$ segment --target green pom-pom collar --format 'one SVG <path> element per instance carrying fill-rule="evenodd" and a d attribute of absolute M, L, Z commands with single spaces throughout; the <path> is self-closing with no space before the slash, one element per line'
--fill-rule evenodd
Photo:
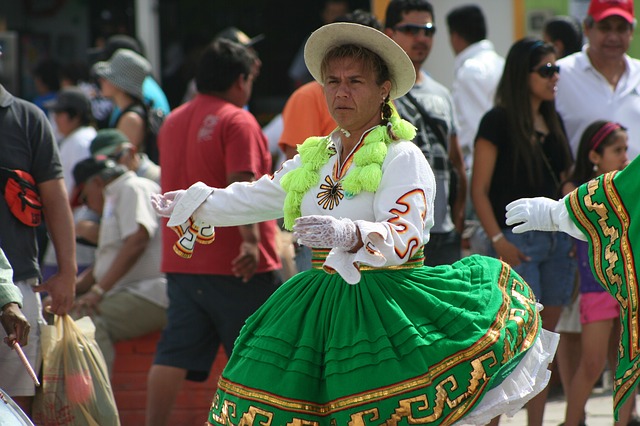
<path fill-rule="evenodd" d="M 309 137 L 302 145 L 298 146 L 298 150 L 302 165 L 298 168 L 291 171 L 282 177 L 281 186 L 287 193 L 284 203 L 284 227 L 291 231 L 296 218 L 301 216 L 300 208 L 303 196 L 320 181 L 319 171 L 329 160 L 334 153 L 331 144 L 330 135 L 325 137 Z M 342 188 L 349 194 L 356 195 L 362 191 L 375 192 L 379 186 L 382 176 L 381 166 L 386 157 L 388 144 L 393 142 L 386 127 L 381 125 L 368 132 L 364 138 L 363 145 L 354 155 L 353 167 L 342 181 Z M 412 124 L 400 118 L 395 110 L 389 120 L 392 132 L 401 140 L 411 140 L 415 137 L 416 129 Z"/>

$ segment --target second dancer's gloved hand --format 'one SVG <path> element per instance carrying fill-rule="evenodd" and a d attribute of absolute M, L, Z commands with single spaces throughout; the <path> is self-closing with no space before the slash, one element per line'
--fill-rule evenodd
<path fill-rule="evenodd" d="M 524 198 L 513 201 L 506 206 L 506 224 L 509 225 L 519 224 L 513 228 L 513 233 L 522 233 L 533 230 L 542 231 L 556 231 L 559 229 L 557 224 L 553 220 L 551 212 L 562 202 L 543 197 L 537 197 L 535 198 Z"/>
<path fill-rule="evenodd" d="M 312 215 L 297 218 L 293 228 L 294 236 L 300 244 L 311 247 L 322 248 L 343 248 L 349 250 L 357 246 L 359 237 L 355 223 L 351 220 L 347 218 L 339 219 L 329 216 L 319 215 Z"/>
<path fill-rule="evenodd" d="M 165 217 L 170 217 L 173 211 L 179 200 L 186 192 L 186 190 L 175 190 L 177 191 L 172 191 L 162 194 L 151 194 L 151 204 L 154 209 L 158 215 Z"/>
<path fill-rule="evenodd" d="M 535 198 L 524 198 L 516 200 L 506 206 L 506 224 L 509 225 L 519 224 L 513 228 L 513 233 L 523 233 L 529 231 L 559 231 L 564 232 L 579 240 L 586 241 L 586 237 L 573 222 L 566 207 L 564 198 L 558 201 L 543 197 L 537 197 Z"/>

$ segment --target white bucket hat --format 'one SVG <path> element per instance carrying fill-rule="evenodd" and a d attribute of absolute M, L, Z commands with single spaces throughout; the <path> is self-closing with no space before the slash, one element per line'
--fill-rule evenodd
<path fill-rule="evenodd" d="M 314 79 L 323 85 L 321 70 L 322 61 L 328 51 L 335 47 L 348 44 L 358 45 L 370 50 L 380 56 L 389 69 L 391 77 L 391 84 L 390 99 L 396 99 L 407 93 L 415 85 L 416 76 L 413 64 L 408 56 L 400 46 L 379 30 L 359 24 L 343 22 L 328 24 L 313 32 L 306 43 L 304 51 L 304 57 L 306 65 Z"/>
<path fill-rule="evenodd" d="M 145 58 L 129 49 L 117 49 L 109 60 L 96 63 L 93 67 L 95 74 L 107 80 L 117 87 L 141 100 L 143 99 L 142 86 L 145 79 L 151 72 L 151 65 Z"/>

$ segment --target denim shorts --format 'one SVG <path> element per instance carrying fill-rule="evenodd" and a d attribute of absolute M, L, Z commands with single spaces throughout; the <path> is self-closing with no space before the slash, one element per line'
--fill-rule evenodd
<path fill-rule="evenodd" d="M 564 233 L 556 232 L 532 231 L 519 234 L 515 234 L 509 229 L 502 229 L 505 238 L 531 259 L 513 268 L 528 284 L 539 302 L 546 306 L 565 306 L 570 304 L 577 266 L 576 258 L 571 254 L 573 246 L 573 238 Z M 495 250 L 491 247 L 491 256 L 496 256 Z"/>
<path fill-rule="evenodd" d="M 169 304 L 167 315 L 168 323 L 157 346 L 154 364 L 170 366 L 187 370 L 187 380 L 203 381 L 207 379 L 220 345 L 224 347 L 227 357 L 231 354 L 234 342 L 247 318 L 257 310 L 277 288 L 280 283 L 274 272 L 255 274 L 246 284 L 234 276 L 167 273 Z"/>

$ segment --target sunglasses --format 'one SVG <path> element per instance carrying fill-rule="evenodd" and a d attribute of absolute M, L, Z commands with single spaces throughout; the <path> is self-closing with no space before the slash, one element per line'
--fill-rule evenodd
<path fill-rule="evenodd" d="M 553 77 L 556 73 L 560 73 L 560 66 L 551 64 L 552 63 L 547 63 L 531 70 L 530 72 L 536 72 L 540 77 L 549 79 Z"/>
<path fill-rule="evenodd" d="M 411 24 L 407 24 L 401 25 L 394 27 L 394 30 L 408 35 L 415 36 L 422 32 L 425 36 L 430 37 L 434 35 L 436 30 L 435 26 L 431 23 L 428 23 L 424 25 Z"/>

